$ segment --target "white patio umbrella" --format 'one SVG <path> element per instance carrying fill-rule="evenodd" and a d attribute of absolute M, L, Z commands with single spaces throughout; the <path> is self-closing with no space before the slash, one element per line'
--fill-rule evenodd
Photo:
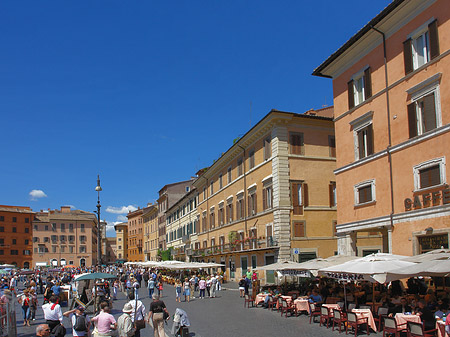
<path fill-rule="evenodd" d="M 273 270 L 277 271 L 288 270 L 304 270 L 302 269 L 298 269 L 302 267 L 300 263 L 287 260 L 282 260 L 284 261 L 279 261 L 275 263 L 259 267 L 255 268 L 258 270 Z"/>
<path fill-rule="evenodd" d="M 306 270 L 310 272 L 314 276 L 318 276 L 318 270 L 321 269 L 334 266 L 340 264 L 357 259 L 359 258 L 355 256 L 335 255 L 325 258 L 318 258 L 307 261 L 300 263 L 301 267 L 299 266 L 299 270 Z"/>
<path fill-rule="evenodd" d="M 434 260 L 418 263 L 406 268 L 398 270 L 393 270 L 387 273 L 386 281 L 388 282 L 405 278 L 423 276 L 441 277 L 445 277 L 450 275 L 450 259 L 441 259 L 439 260 Z"/>
<path fill-rule="evenodd" d="M 376 253 L 354 260 L 330 267 L 321 269 L 318 272 L 319 275 L 325 276 L 343 281 L 369 281 L 373 283 L 377 282 L 382 283 L 386 283 L 387 272 L 391 270 L 401 269 L 415 264 L 412 262 L 402 261 L 406 256 L 397 255 L 382 253 Z M 347 307 L 346 294 L 346 288 L 344 283 L 344 293 L 345 307 Z"/>
<path fill-rule="evenodd" d="M 404 259 L 404 261 L 417 262 L 417 263 L 422 262 L 435 260 L 442 259 L 446 259 L 450 258 L 450 249 L 436 249 L 422 254 L 408 257 Z"/>
<path fill-rule="evenodd" d="M 330 267 L 321 269 L 317 272 L 320 275 L 342 280 L 353 281 L 366 281 L 384 283 L 386 282 L 386 273 L 392 270 L 401 269 L 408 267 L 416 263 L 404 261 L 405 256 L 382 253 L 376 253 L 354 260 Z"/>

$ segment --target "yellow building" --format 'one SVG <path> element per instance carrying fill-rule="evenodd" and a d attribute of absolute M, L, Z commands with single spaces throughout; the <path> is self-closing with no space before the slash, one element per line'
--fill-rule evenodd
<path fill-rule="evenodd" d="M 207 169 L 202 172 L 194 183 L 199 195 L 197 210 L 198 214 L 198 241 L 194 243 L 191 252 L 193 260 L 222 263 L 226 265 L 225 271 L 227 279 L 238 279 L 248 270 L 284 259 L 301 261 L 317 257 L 327 257 L 337 252 L 335 232 L 336 215 L 335 200 L 335 181 L 333 171 L 335 167 L 335 149 L 333 119 L 333 107 L 299 114 L 273 110 L 242 137 Z M 266 282 L 273 282 L 273 273 L 267 273 L 266 278 Z"/>
<path fill-rule="evenodd" d="M 128 255 L 127 251 L 128 247 L 128 229 L 127 222 L 123 222 L 115 225 L 116 239 L 116 256 L 119 262 L 124 262 L 128 260 Z"/>
<path fill-rule="evenodd" d="M 158 241 L 158 209 L 157 205 L 148 204 L 148 207 L 144 208 L 143 218 L 144 228 L 144 255 L 145 261 L 157 261 L 157 253 L 158 249 L 157 245 Z"/>

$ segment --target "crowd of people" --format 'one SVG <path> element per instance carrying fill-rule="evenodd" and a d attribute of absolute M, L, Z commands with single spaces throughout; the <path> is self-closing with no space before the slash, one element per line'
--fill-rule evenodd
<path fill-rule="evenodd" d="M 141 337 L 141 330 L 146 328 L 146 323 L 152 323 L 154 330 L 154 336 L 164 337 L 164 322 L 169 316 L 165 303 L 160 299 L 163 295 L 164 283 L 173 284 L 175 289 L 175 297 L 177 302 L 181 302 L 183 296 L 186 303 L 196 296 L 201 299 L 205 298 L 207 292 L 207 297 L 214 298 L 221 287 L 222 278 L 220 274 L 192 273 L 167 271 L 164 275 L 156 269 L 149 269 L 118 266 L 111 266 L 104 268 L 77 268 L 53 271 L 37 270 L 27 275 L 21 275 L 12 271 L 1 279 L 0 286 L 2 293 L 0 300 L 0 307 L 3 313 L 7 304 L 16 299 L 23 312 L 23 326 L 31 326 L 36 319 L 36 312 L 41 309 L 44 315 L 45 322 L 37 325 L 36 330 L 36 336 L 49 336 L 62 337 L 66 335 L 67 330 L 63 323 L 64 316 L 68 318 L 70 322 L 73 336 L 124 337 Z M 74 282 L 79 274 L 101 272 L 115 275 L 115 278 L 84 282 Z M 117 299 L 119 292 L 123 292 L 127 299 L 120 317 L 114 317 L 111 313 L 113 301 Z M 78 301 L 74 308 L 63 312 L 62 305 L 69 306 L 68 295 L 69 290 L 77 297 Z M 139 295 L 139 291 L 142 287 L 146 288 L 151 302 L 147 309 Z M 88 302 L 93 302 L 94 315 L 90 316 L 86 314 L 86 306 Z M 43 295 L 42 304 L 38 300 L 38 295 Z"/>

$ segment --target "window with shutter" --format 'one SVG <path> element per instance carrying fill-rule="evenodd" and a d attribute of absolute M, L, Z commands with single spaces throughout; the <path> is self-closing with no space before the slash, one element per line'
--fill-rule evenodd
<path fill-rule="evenodd" d="M 358 190 L 359 203 L 365 203 L 371 201 L 372 201 L 372 190 L 371 185 L 367 185 L 369 186 L 360 187 Z"/>
<path fill-rule="evenodd" d="M 272 186 L 268 186 L 263 189 L 263 210 L 266 210 L 272 208 L 273 199 Z"/>
<path fill-rule="evenodd" d="M 290 153 L 293 154 L 300 155 L 304 155 L 304 140 L 303 133 L 290 133 Z"/>
<path fill-rule="evenodd" d="M 371 181 L 362 182 L 354 187 L 355 195 L 355 205 L 358 205 L 373 202 L 375 201 L 375 180 L 371 180 Z"/>
<path fill-rule="evenodd" d="M 357 159 L 361 159 L 366 157 L 374 153 L 373 146 L 374 141 L 373 136 L 373 127 L 371 123 L 368 125 L 363 127 L 356 130 L 355 130 L 357 138 L 357 152 L 358 156 Z"/>
<path fill-rule="evenodd" d="M 435 91 L 417 99 L 412 103 L 408 105 L 407 109 L 408 117 L 409 137 L 411 138 L 437 128 L 440 123 L 439 112 L 436 108 L 436 95 Z"/>
<path fill-rule="evenodd" d="M 264 160 L 268 160 L 271 156 L 271 141 L 270 137 L 268 137 L 264 139 Z"/>
<path fill-rule="evenodd" d="M 336 156 L 336 149 L 335 136 L 328 136 L 329 152 L 329 156 L 335 158 Z"/>
<path fill-rule="evenodd" d="M 302 183 L 300 182 L 292 182 L 291 185 L 291 197 L 293 209 L 293 214 L 296 215 L 302 215 L 303 213 L 303 192 Z"/>
<path fill-rule="evenodd" d="M 421 189 L 439 185 L 441 184 L 441 178 L 440 165 L 438 164 L 433 166 L 432 166 L 419 170 L 420 183 L 420 187 Z"/>
<path fill-rule="evenodd" d="M 335 182 L 331 182 L 329 185 L 329 195 L 330 207 L 335 207 L 336 205 L 336 184 Z"/>
<path fill-rule="evenodd" d="M 404 43 L 404 52 L 405 74 L 407 74 L 429 62 L 440 54 L 437 20 L 434 20 L 429 23 L 427 23 L 417 29 L 417 30 L 410 34 L 409 38 Z"/>
<path fill-rule="evenodd" d="M 243 162 L 242 158 L 240 159 L 238 159 L 237 164 L 237 170 L 238 176 L 241 176 L 243 173 Z"/>
<path fill-rule="evenodd" d="M 293 223 L 293 227 L 294 237 L 305 237 L 305 222 L 294 221 Z"/>
<path fill-rule="evenodd" d="M 252 149 L 249 153 L 249 169 L 251 169 L 255 167 L 255 151 L 253 150 Z"/>
<path fill-rule="evenodd" d="M 369 66 L 368 68 L 364 69 L 353 75 L 352 80 L 348 82 L 348 91 L 349 109 L 360 104 L 372 96 L 371 70 Z"/>

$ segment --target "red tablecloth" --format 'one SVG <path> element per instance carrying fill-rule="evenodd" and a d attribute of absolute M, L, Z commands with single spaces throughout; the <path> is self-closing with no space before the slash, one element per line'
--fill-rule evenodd
<path fill-rule="evenodd" d="M 308 311 L 306 312 L 310 313 L 309 301 L 306 299 L 297 299 L 293 301 L 296 307 L 297 311 Z"/>
<path fill-rule="evenodd" d="M 375 332 L 377 332 L 377 328 L 372 313 L 370 309 L 354 309 L 350 311 L 354 313 L 355 313 L 357 317 L 357 319 L 368 318 L 368 323 L 371 329 Z"/>
<path fill-rule="evenodd" d="M 397 313 L 395 316 L 395 318 L 397 325 L 400 325 L 408 323 L 406 322 L 408 321 L 412 322 L 421 323 L 421 321 L 420 316 L 416 315 L 406 315 L 401 313 Z"/>

